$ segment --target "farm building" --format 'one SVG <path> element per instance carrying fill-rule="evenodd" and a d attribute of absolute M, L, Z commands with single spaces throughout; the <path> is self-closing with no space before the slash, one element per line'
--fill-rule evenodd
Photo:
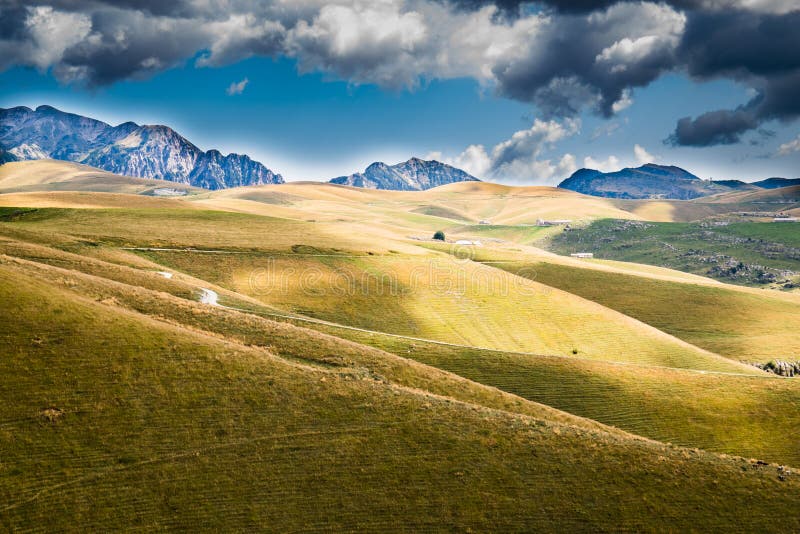
<path fill-rule="evenodd" d="M 152 191 L 153 196 L 183 196 L 187 194 L 187 191 L 173 188 L 157 188 Z"/>
<path fill-rule="evenodd" d="M 555 226 L 568 225 L 573 221 L 569 220 L 551 220 L 537 219 L 537 226 L 543 227 L 550 226 Z"/>
<path fill-rule="evenodd" d="M 481 246 L 481 242 L 479 241 L 467 240 L 458 240 L 454 243 L 458 245 L 475 246 Z"/>
<path fill-rule="evenodd" d="M 773 222 L 797 222 L 799 219 L 796 217 L 775 217 Z"/>
<path fill-rule="evenodd" d="M 580 258 L 593 258 L 593 253 L 583 252 L 579 252 L 581 253 L 574 253 L 570 254 L 571 257 Z"/>

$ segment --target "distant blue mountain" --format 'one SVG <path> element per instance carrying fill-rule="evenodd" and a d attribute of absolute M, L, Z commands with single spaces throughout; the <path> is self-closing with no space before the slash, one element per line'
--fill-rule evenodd
<path fill-rule="evenodd" d="M 615 172 L 605 173 L 592 169 L 581 169 L 560 183 L 558 187 L 594 196 L 625 199 L 680 199 L 684 200 L 747 188 L 747 184 L 738 181 L 708 182 L 679 167 L 673 166 L 664 166 L 650 163 L 637 168 L 625 168 Z"/>
<path fill-rule="evenodd" d="M 225 156 L 216 150 L 204 152 L 169 127 L 145 125 L 127 122 L 114 127 L 94 119 L 61 111 L 49 106 L 40 106 L 35 110 L 25 107 L 0 109 L 0 163 L 16 160 L 57 159 L 82 163 L 122 175 L 167 180 L 209 189 L 218 189 L 246 185 L 282 183 L 283 178 L 260 163 L 244 155 L 232 154 Z"/>
<path fill-rule="evenodd" d="M 753 182 L 752 186 L 753 185 L 766 189 L 775 189 L 785 187 L 795 186 L 800 185 L 800 178 L 791 179 L 787 178 L 773 177 L 767 179 L 756 182 Z"/>

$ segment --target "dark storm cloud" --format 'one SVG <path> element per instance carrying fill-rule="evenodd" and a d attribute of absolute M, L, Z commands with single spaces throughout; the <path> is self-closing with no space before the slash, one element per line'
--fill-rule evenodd
<path fill-rule="evenodd" d="M 108 8 L 139 11 L 155 15 L 181 16 L 188 17 L 198 12 L 190 0 L 23 0 L 5 0 L 5 4 L 12 6 L 16 9 L 23 9 L 27 7 L 48 6 L 61 11 L 87 13 L 99 9 Z"/>
<path fill-rule="evenodd" d="M 21 40 L 28 36 L 25 30 L 25 21 L 28 15 L 28 11 L 23 6 L 4 6 L 0 3 L 0 39 L 7 40 Z"/>
<path fill-rule="evenodd" d="M 767 14 L 757 14 L 747 11 L 724 11 L 695 12 L 690 16 L 681 45 L 681 56 L 692 76 L 705 77 L 722 75 L 739 76 L 761 75 L 765 76 L 784 73 L 800 68 L 800 11 L 781 15 Z"/>
<path fill-rule="evenodd" d="M 218 66 L 252 56 L 292 55 L 304 70 L 320 70 L 355 83 L 375 83 L 392 87 L 413 87 L 420 78 L 473 76 L 494 85 L 499 95 L 536 105 L 544 117 L 573 116 L 588 108 L 609 117 L 629 103 L 632 89 L 646 86 L 667 72 L 682 71 L 699 80 L 732 79 L 756 90 L 759 96 L 738 109 L 711 111 L 695 118 L 682 118 L 668 142 L 682 145 L 703 146 L 738 142 L 744 134 L 770 120 L 791 120 L 800 114 L 800 9 L 788 0 L 765 0 L 746 9 L 742 0 L 669 0 L 659 3 L 607 0 L 543 0 L 537 3 L 514 0 L 397 0 L 393 3 L 325 4 L 316 0 L 277 2 L 250 0 L 201 1 L 189 0 L 0 0 L 0 70 L 16 64 L 51 70 L 61 81 L 101 87 L 125 79 L 145 77 L 199 56 L 199 66 Z M 478 37 L 494 39 L 471 47 L 469 41 L 449 42 L 471 15 L 490 17 Z M 387 9 L 387 15 L 377 15 L 381 28 L 370 27 L 377 20 L 360 18 L 365 11 Z M 504 52 L 488 57 L 481 52 L 491 47 Z M 358 44 L 343 51 L 340 47 L 355 39 Z M 497 6 L 497 11 L 476 11 L 489 5 Z"/>
<path fill-rule="evenodd" d="M 563 13 L 588 13 L 594 11 L 601 10 L 621 2 L 635 3 L 640 0 L 538 0 L 534 1 L 526 0 L 439 0 L 463 9 L 476 9 L 490 5 L 495 5 L 506 13 L 519 13 L 521 9 L 529 6 L 550 8 Z M 702 7 L 703 0 L 669 0 L 662 3 L 681 9 Z"/>
<path fill-rule="evenodd" d="M 204 32 L 191 21 L 184 19 L 167 19 L 156 21 L 141 13 L 116 9 L 96 11 L 91 18 L 93 37 L 66 49 L 60 64 L 55 67 L 55 73 L 65 79 L 77 77 L 91 86 L 107 85 L 122 79 L 139 77 L 168 68 L 193 54 L 206 43 Z"/>
<path fill-rule="evenodd" d="M 674 134 L 669 139 L 670 144 L 699 147 L 723 144 L 733 144 L 739 142 L 742 134 L 758 127 L 759 122 L 752 110 L 743 108 L 735 110 L 719 110 L 705 113 L 694 119 L 686 117 L 679 120 Z"/>
<path fill-rule="evenodd" d="M 594 106 L 604 117 L 614 114 L 614 104 L 622 99 L 628 89 L 647 85 L 676 64 L 675 51 L 683 24 L 683 16 L 663 6 L 634 4 L 617 6 L 598 16 L 562 15 L 544 29 L 522 54 L 499 62 L 494 69 L 500 94 L 518 100 L 533 102 L 548 116 L 575 115 L 587 106 Z M 638 17 L 642 18 L 637 27 L 630 26 L 630 21 Z"/>
<path fill-rule="evenodd" d="M 785 121 L 792 120 L 800 116 L 800 33 L 800 11 L 782 15 L 758 14 L 742 11 L 696 12 L 689 21 L 679 54 L 690 75 L 699 79 L 730 78 L 747 84 L 759 90 L 759 95 L 746 105 L 736 110 L 719 110 L 706 113 L 694 119 L 686 118 L 680 120 L 669 142 L 679 145 L 703 146 L 737 143 L 744 133 L 757 128 L 766 121 L 775 119 Z"/>

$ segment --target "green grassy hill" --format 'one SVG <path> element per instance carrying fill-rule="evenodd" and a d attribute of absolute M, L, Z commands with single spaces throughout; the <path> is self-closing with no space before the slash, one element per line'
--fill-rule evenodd
<path fill-rule="evenodd" d="M 79 520 L 84 528 L 230 528 L 325 529 L 415 530 L 442 526 L 442 513 L 451 528 L 484 530 L 490 528 L 524 530 L 548 527 L 649 529 L 667 523 L 676 528 L 768 525 L 769 511 L 743 511 L 754 496 L 790 510 L 797 509 L 797 482 L 792 478 L 780 482 L 776 468 L 567 424 L 491 408 L 404 386 L 365 371 L 292 361 L 282 340 L 275 335 L 270 348 L 244 344 L 226 336 L 131 310 L 112 297 L 99 300 L 80 291 L 83 277 L 52 269 L 47 279 L 29 265 L 6 259 L 0 269 L 3 323 L 15 325 L 2 339 L 7 357 L 2 360 L 4 398 L 0 442 L 3 452 L 0 521 L 8 529 L 67 529 Z M 198 315 L 234 312 L 212 311 L 185 300 L 183 304 Z M 296 328 L 290 338 L 316 337 L 320 335 Z M 788 514 L 781 525 L 800 525 L 800 515 Z M 287 349 L 307 361 L 306 350 Z M 691 510 L 704 509 L 701 523 Z M 119 284 L 118 291 L 142 292 Z"/>
<path fill-rule="evenodd" d="M 764 363 L 772 359 L 794 360 L 800 357 L 800 299 L 764 291 L 749 291 L 723 286 L 706 286 L 689 283 L 672 282 L 645 277 L 549 263 L 500 262 L 493 265 L 513 273 L 534 277 L 538 282 L 578 295 L 633 317 L 695 345 L 735 360 Z"/>
<path fill-rule="evenodd" d="M 672 268 L 729 282 L 747 285 L 787 285 L 793 288 L 800 272 L 800 228 L 793 223 L 707 221 L 695 223 L 666 223 L 613 220 L 595 221 L 585 227 L 556 235 L 549 241 L 548 248 L 556 253 L 592 252 L 600 258 L 642 263 Z"/>
<path fill-rule="evenodd" d="M 621 212 L 603 200 L 550 190 L 473 184 L 406 195 L 304 183 L 174 199 L 88 191 L 0 193 L 0 374 L 0 529 L 11 531 L 131 530 L 276 531 L 652 531 L 657 530 L 792 531 L 800 529 L 800 455 L 794 441 L 800 429 L 800 382 L 769 375 L 739 360 L 764 359 L 795 347 L 799 300 L 787 293 L 733 287 L 647 265 L 565 259 L 527 245 L 557 231 L 515 224 L 536 216 L 584 209 L 585 220 Z M 464 258 L 450 245 L 419 240 L 433 228 L 444 228 L 450 237 L 482 238 L 486 244 Z M 734 228 L 736 239 L 767 239 L 758 226 Z M 221 307 L 198 302 L 202 290 L 217 291 Z"/>

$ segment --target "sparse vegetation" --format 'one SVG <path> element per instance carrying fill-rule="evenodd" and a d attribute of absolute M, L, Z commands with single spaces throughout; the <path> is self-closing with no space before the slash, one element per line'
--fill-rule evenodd
<path fill-rule="evenodd" d="M 709 221 L 694 223 L 663 223 L 614 220 L 601 220 L 579 229 L 554 236 L 549 243 L 550 249 L 561 254 L 583 251 L 593 252 L 595 257 L 656 265 L 702 275 L 728 282 L 747 285 L 792 284 L 800 275 L 800 232 L 791 224 L 784 225 L 772 223 Z"/>

